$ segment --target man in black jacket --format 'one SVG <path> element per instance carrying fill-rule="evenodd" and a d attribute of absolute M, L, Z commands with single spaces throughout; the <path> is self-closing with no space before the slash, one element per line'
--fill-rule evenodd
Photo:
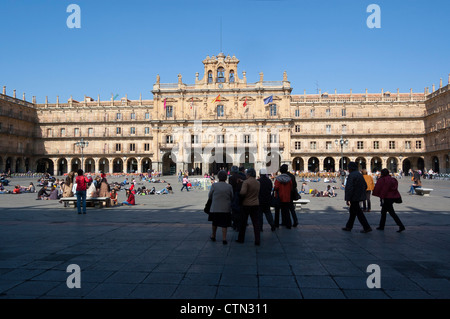
<path fill-rule="evenodd" d="M 273 232 L 275 229 L 273 218 L 271 211 L 270 202 L 271 194 L 273 186 L 272 181 L 268 178 L 266 169 L 262 168 L 260 171 L 260 178 L 257 180 L 260 182 L 259 201 L 259 224 L 261 227 L 261 232 L 263 229 L 263 214 L 264 214 Z"/>
<path fill-rule="evenodd" d="M 345 199 L 346 203 L 350 206 L 349 211 L 350 215 L 346 225 L 342 230 L 351 232 L 356 216 L 363 227 L 362 233 L 366 233 L 372 231 L 372 229 L 369 224 L 360 206 L 360 202 L 366 199 L 366 193 L 367 185 L 362 175 L 358 170 L 356 162 L 350 162 L 348 166 L 349 173 L 345 187 Z"/>

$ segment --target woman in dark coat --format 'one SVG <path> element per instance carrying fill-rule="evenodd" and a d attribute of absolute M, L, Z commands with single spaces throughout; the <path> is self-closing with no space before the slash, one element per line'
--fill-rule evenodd
<path fill-rule="evenodd" d="M 387 212 L 389 213 L 399 227 L 399 230 L 396 232 L 401 232 L 405 230 L 405 227 L 398 216 L 395 212 L 393 205 L 395 201 L 402 197 L 398 191 L 398 181 L 394 178 L 390 176 L 388 169 L 382 169 L 380 177 L 376 183 L 373 191 L 373 195 L 379 197 L 382 201 L 382 205 L 380 223 L 378 228 L 377 226 L 377 230 L 384 230 L 386 220 Z"/>
<path fill-rule="evenodd" d="M 226 183 L 227 177 L 227 172 L 221 170 L 218 174 L 219 182 L 213 183 L 209 192 L 208 198 L 212 200 L 208 221 L 212 221 L 212 231 L 211 240 L 214 241 L 216 240 L 216 232 L 218 227 L 222 227 L 222 240 L 224 245 L 227 244 L 226 235 L 227 237 L 227 227 L 231 227 L 231 203 L 233 196 L 233 189 L 230 184 Z"/>

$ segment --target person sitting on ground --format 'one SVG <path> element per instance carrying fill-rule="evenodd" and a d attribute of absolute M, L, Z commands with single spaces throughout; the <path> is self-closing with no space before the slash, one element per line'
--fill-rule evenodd
<path fill-rule="evenodd" d="M 37 198 L 39 201 L 39 199 L 43 200 L 41 199 L 45 199 L 50 195 L 47 192 L 47 185 L 44 184 L 40 190 L 39 190 L 37 194 Z"/>
<path fill-rule="evenodd" d="M 130 206 L 135 205 L 135 197 L 133 193 L 128 189 L 126 191 L 127 200 L 121 203 L 124 205 L 126 205 Z"/>
<path fill-rule="evenodd" d="M 59 198 L 58 191 L 56 185 L 54 185 L 51 190 L 51 191 L 49 195 L 46 199 L 51 200 L 58 200 Z"/>
<path fill-rule="evenodd" d="M 33 193 L 36 191 L 35 187 L 33 183 L 34 182 L 30 182 L 30 184 L 26 190 L 26 192 Z"/>
<path fill-rule="evenodd" d="M 300 189 L 299 194 L 306 194 L 306 183 L 304 183 L 306 182 L 302 183 L 301 190 Z"/>
<path fill-rule="evenodd" d="M 118 203 L 118 195 L 115 188 L 114 187 L 111 191 L 110 196 L 110 205 L 112 206 L 116 206 Z"/>
<path fill-rule="evenodd" d="M 173 190 L 171 185 L 169 184 L 171 183 L 167 183 L 167 184 L 166 188 L 169 193 L 172 194 L 173 194 Z"/>
<path fill-rule="evenodd" d="M 0 182 L 0 194 L 6 194 L 9 192 L 6 190 L 5 189 L 2 182 Z"/>
<path fill-rule="evenodd" d="M 12 193 L 15 194 L 20 194 L 21 192 L 20 185 L 16 185 Z"/>
<path fill-rule="evenodd" d="M 336 196 L 336 192 L 335 194 L 333 187 L 330 186 L 332 185 L 327 185 L 327 188 L 323 195 L 326 196 L 330 197 L 334 197 Z"/>

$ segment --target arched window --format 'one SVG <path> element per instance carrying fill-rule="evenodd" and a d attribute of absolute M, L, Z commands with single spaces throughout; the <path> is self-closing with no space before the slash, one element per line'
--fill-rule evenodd
<path fill-rule="evenodd" d="M 229 83 L 234 83 L 235 81 L 234 75 L 234 71 L 232 69 L 229 74 Z"/>
<path fill-rule="evenodd" d="M 225 82 L 224 69 L 223 67 L 219 67 L 217 70 L 217 82 L 219 83 L 223 83 Z"/>
<path fill-rule="evenodd" d="M 212 71 L 208 71 L 208 83 L 213 83 Z"/>

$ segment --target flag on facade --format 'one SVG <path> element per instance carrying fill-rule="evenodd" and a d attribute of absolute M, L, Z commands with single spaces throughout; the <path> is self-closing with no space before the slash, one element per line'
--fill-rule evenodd
<path fill-rule="evenodd" d="M 166 99 L 164 99 L 164 111 L 166 108 Z"/>
<path fill-rule="evenodd" d="M 264 99 L 264 104 L 267 104 L 273 102 L 273 96 L 272 95 Z"/>
<path fill-rule="evenodd" d="M 247 98 L 246 98 L 243 104 L 243 107 L 246 107 L 247 105 Z"/>
<path fill-rule="evenodd" d="M 220 102 L 220 93 L 212 102 L 212 103 L 219 102 Z"/>
<path fill-rule="evenodd" d="M 190 105 L 190 109 L 194 108 L 193 107 L 194 100 L 193 97 L 192 97 Z"/>

